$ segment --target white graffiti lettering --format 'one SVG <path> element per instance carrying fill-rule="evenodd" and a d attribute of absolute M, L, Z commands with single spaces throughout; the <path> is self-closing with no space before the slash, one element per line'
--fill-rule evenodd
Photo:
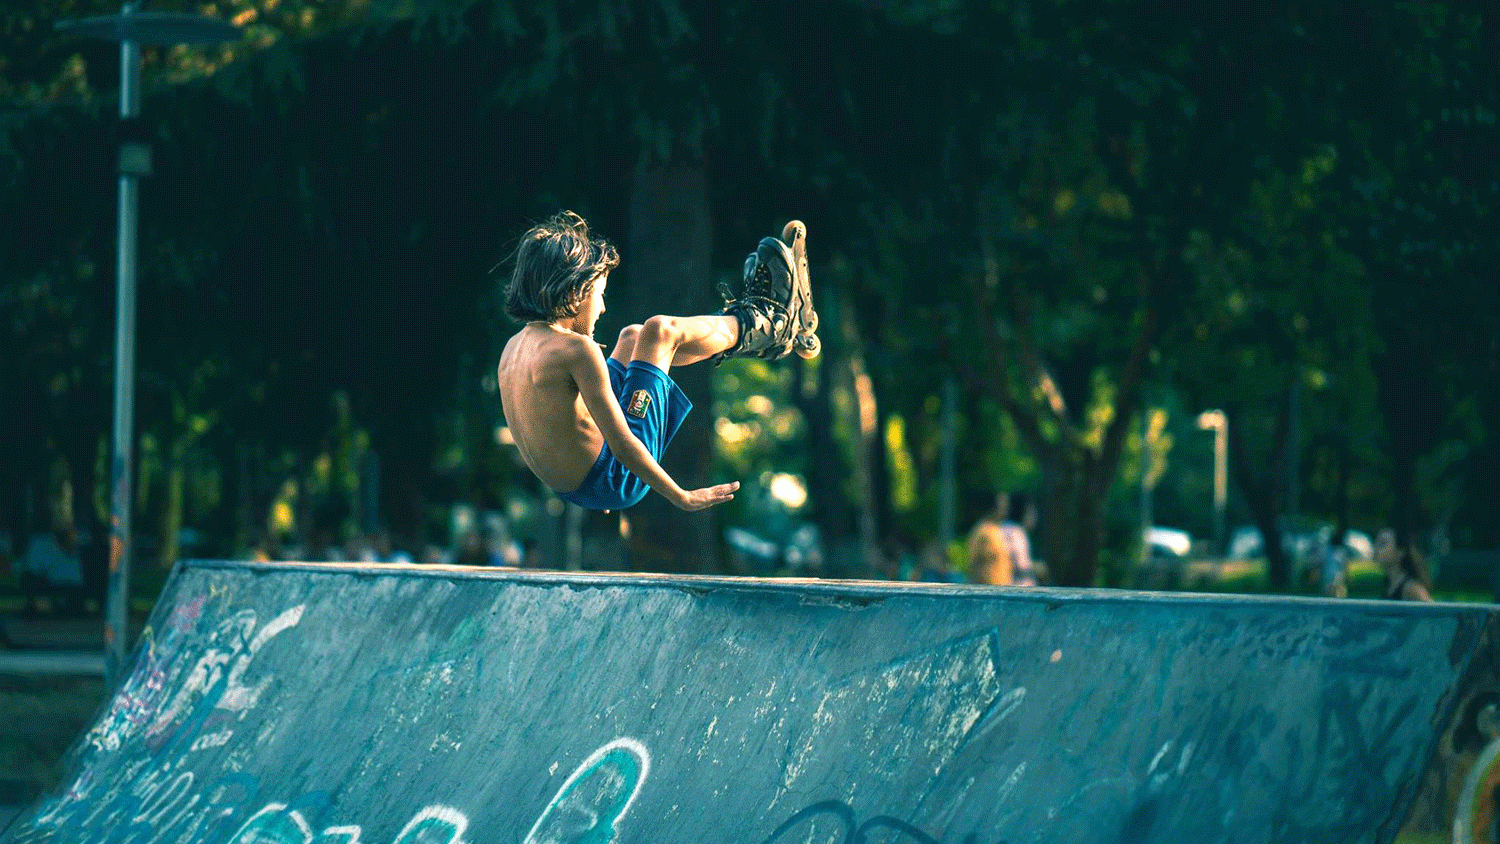
<path fill-rule="evenodd" d="M 573 771 L 549 803 L 524 840 L 524 844 L 569 844 L 573 842 L 608 842 L 615 839 L 615 825 L 627 812 L 637 796 L 650 768 L 649 753 L 641 743 L 631 738 L 617 738 L 597 750 Z"/>
<path fill-rule="evenodd" d="M 301 813 L 281 803 L 267 805 L 251 817 L 230 839 L 229 844 L 360 844 L 362 829 L 357 825 L 344 825 L 328 827 L 316 834 Z M 466 815 L 458 810 L 445 805 L 431 805 L 417 812 L 398 834 L 391 844 L 467 844 L 462 839 L 469 823 Z"/>

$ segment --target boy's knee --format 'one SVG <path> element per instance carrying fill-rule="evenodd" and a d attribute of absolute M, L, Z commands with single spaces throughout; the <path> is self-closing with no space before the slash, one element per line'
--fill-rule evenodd
<path fill-rule="evenodd" d="M 620 332 L 618 338 L 618 343 L 626 348 L 633 347 L 642 328 L 642 324 L 632 324 L 624 327 Z"/>
<path fill-rule="evenodd" d="M 675 319 L 669 316 L 659 315 L 648 318 L 642 325 L 638 334 L 638 342 L 650 345 L 664 344 L 673 342 L 677 336 L 678 330 Z"/>

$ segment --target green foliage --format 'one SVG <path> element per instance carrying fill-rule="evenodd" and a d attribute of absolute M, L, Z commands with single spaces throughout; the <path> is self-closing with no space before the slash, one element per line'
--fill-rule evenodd
<path fill-rule="evenodd" d="M 1090 583 L 1095 562 L 1117 583 L 1136 552 L 1139 475 L 1149 462 L 1160 518 L 1206 534 L 1211 462 L 1196 413 L 1221 406 L 1244 437 L 1247 471 L 1234 474 L 1233 522 L 1286 510 L 1285 407 L 1292 382 L 1300 384 L 1302 512 L 1372 530 L 1400 517 L 1468 543 L 1493 543 L 1499 465 L 1495 264 L 1497 23 L 1481 9 L 1426 2 L 1367 9 L 1280 7 L 1252 16 L 1134 2 L 695 4 L 658 0 L 340 0 L 224 0 L 208 7 L 162 0 L 153 10 L 204 11 L 241 23 L 244 38 L 226 46 L 146 50 L 146 107 L 158 172 L 143 184 L 139 427 L 156 445 L 142 457 L 142 506 L 155 516 L 181 487 L 186 517 L 224 538 L 244 533 L 289 477 L 310 497 L 349 499 L 362 448 L 381 455 L 386 503 L 419 532 L 428 499 L 501 502 L 530 492 L 528 476 L 493 438 L 499 411 L 485 378 L 508 332 L 486 275 L 527 222 L 567 205 L 624 240 L 633 171 L 662 162 L 699 162 L 711 176 L 716 266 L 732 267 L 755 239 L 792 214 L 808 219 L 824 321 L 825 357 L 803 368 L 736 362 L 717 371 L 720 462 L 746 481 L 772 470 L 808 478 L 825 529 L 854 533 L 854 510 L 869 505 L 883 537 L 939 535 L 943 381 L 958 377 L 959 532 L 1000 488 L 1046 491 L 1042 548 L 1055 569 Z M 0 452 L 0 471 L 36 486 L 57 454 L 94 483 L 108 420 L 114 245 L 111 139 L 118 58 L 112 45 L 60 38 L 52 21 L 117 10 L 92 0 L 29 0 L 0 10 L 0 339 L 0 377 L 18 445 Z M 875 471 L 865 480 L 860 388 L 875 400 Z M 1160 414 L 1147 462 L 1139 447 L 1141 407 Z"/>

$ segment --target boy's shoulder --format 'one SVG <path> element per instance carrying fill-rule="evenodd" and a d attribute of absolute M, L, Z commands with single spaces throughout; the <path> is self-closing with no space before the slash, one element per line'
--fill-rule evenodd
<path fill-rule="evenodd" d="M 602 347 L 590 337 L 572 332 L 558 332 L 545 347 L 548 353 L 570 361 L 583 360 L 602 356 Z"/>
<path fill-rule="evenodd" d="M 586 337 L 574 331 L 566 331 L 559 328 L 545 328 L 535 324 L 524 325 L 505 342 L 505 346 L 518 349 L 523 348 L 546 355 L 562 354 L 566 355 L 577 354 L 603 348 L 590 337 Z"/>
<path fill-rule="evenodd" d="M 584 358 L 602 353 L 600 346 L 589 337 L 573 332 L 525 326 L 507 341 L 507 347 L 512 347 L 532 364 Z"/>

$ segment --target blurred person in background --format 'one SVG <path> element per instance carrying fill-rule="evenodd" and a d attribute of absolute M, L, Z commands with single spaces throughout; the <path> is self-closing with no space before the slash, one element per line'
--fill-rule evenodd
<path fill-rule="evenodd" d="M 1030 495 L 1023 492 L 1009 494 L 1006 518 L 1000 526 L 1011 559 L 1011 586 L 1037 586 L 1038 582 L 1035 565 L 1030 552 L 1029 533 L 1035 529 L 1038 519 L 1038 511 Z"/>
<path fill-rule="evenodd" d="M 344 560 L 343 552 L 339 544 L 335 542 L 333 532 L 329 527 L 319 527 L 313 531 L 311 540 L 304 556 L 307 561 L 316 562 L 338 562 Z"/>
<path fill-rule="evenodd" d="M 257 530 L 252 533 L 249 545 L 245 552 L 245 559 L 255 562 L 271 562 L 280 559 L 280 545 L 272 533 L 262 530 Z"/>
<path fill-rule="evenodd" d="M 362 562 L 372 562 L 374 558 L 368 540 L 362 533 L 355 531 L 346 538 L 343 551 L 343 559 L 347 561 Z"/>
<path fill-rule="evenodd" d="M 980 517 L 970 532 L 967 543 L 968 573 L 970 582 L 989 585 L 1012 585 L 1014 578 L 1013 559 L 1003 526 L 1009 506 L 1009 494 L 1000 491 L 995 497 L 993 507 Z"/>
<path fill-rule="evenodd" d="M 880 575 L 890 580 L 909 581 L 917 574 L 918 558 L 913 537 L 903 528 L 896 526 L 882 544 L 882 554 L 879 560 L 881 568 Z"/>
<path fill-rule="evenodd" d="M 955 570 L 949 559 L 947 551 L 940 543 L 934 540 L 924 544 L 921 552 L 918 578 L 919 582 L 944 583 L 963 583 L 965 579 L 962 573 Z"/>
<path fill-rule="evenodd" d="M 1399 543 L 1394 528 L 1385 528 L 1378 534 L 1374 547 L 1374 557 L 1385 573 L 1385 589 L 1383 597 L 1392 600 L 1419 601 L 1432 601 L 1430 577 L 1424 560 L 1409 543 Z"/>
<path fill-rule="evenodd" d="M 462 532 L 452 555 L 453 562 L 460 565 L 481 566 L 489 565 L 489 552 L 485 545 L 485 541 L 479 530 L 471 527 Z"/>
<path fill-rule="evenodd" d="M 487 565 L 494 566 L 519 567 L 522 562 L 522 549 L 519 543 L 514 540 L 507 521 L 503 514 L 496 512 L 486 513 L 480 533 L 482 542 L 487 554 Z"/>
<path fill-rule="evenodd" d="M 83 608 L 83 576 L 79 552 L 78 530 L 68 517 L 57 517 L 51 531 L 35 534 L 31 538 L 17 568 L 22 591 L 26 598 L 27 613 L 34 613 L 40 608 L 40 599 L 45 595 L 60 601 L 63 609 L 80 613 Z"/>
<path fill-rule="evenodd" d="M 382 528 L 375 533 L 371 544 L 372 562 L 398 564 L 411 564 L 415 561 L 404 551 L 394 546 L 390 532 L 386 529 Z"/>
<path fill-rule="evenodd" d="M 1339 529 L 1332 534 L 1322 549 L 1321 572 L 1321 589 L 1324 596 L 1340 598 L 1347 597 L 1347 572 L 1351 550 L 1346 546 L 1347 536 L 1347 529 Z"/>

